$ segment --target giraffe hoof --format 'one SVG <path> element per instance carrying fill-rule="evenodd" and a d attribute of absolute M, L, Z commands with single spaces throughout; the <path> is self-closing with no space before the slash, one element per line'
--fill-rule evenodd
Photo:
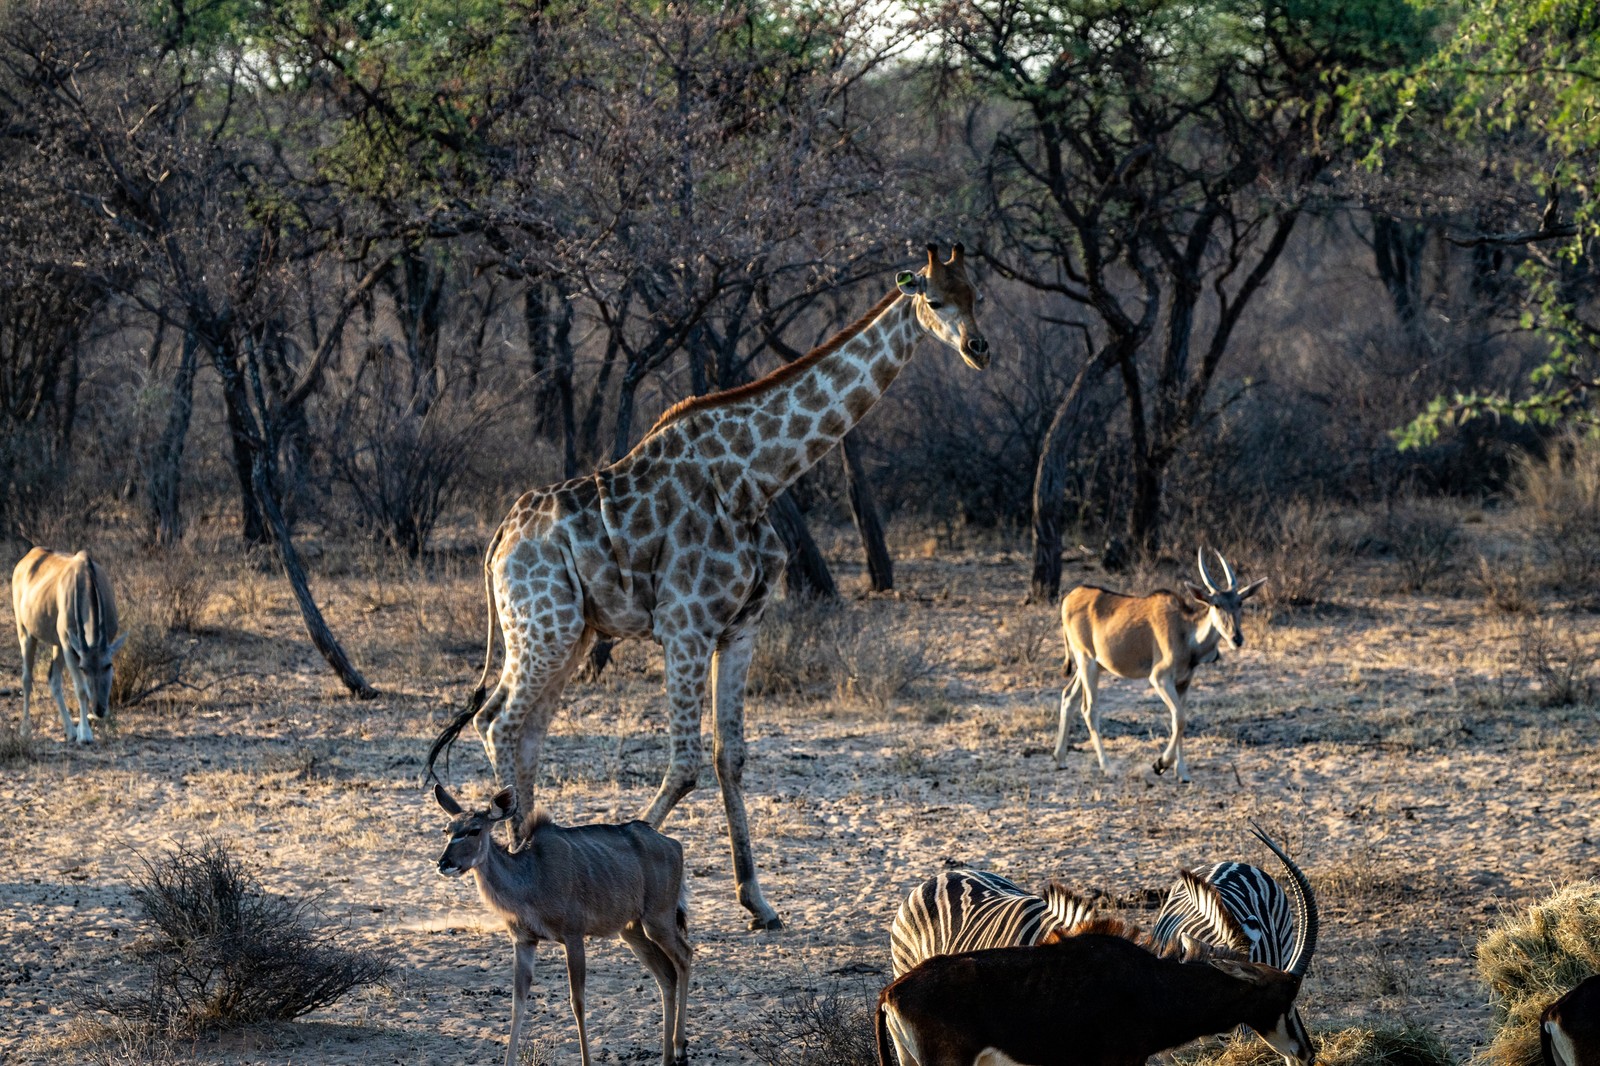
<path fill-rule="evenodd" d="M 778 931 L 784 928 L 782 920 L 774 913 L 772 916 L 764 918 L 760 916 L 751 917 L 748 923 L 748 929 L 752 931 Z"/>

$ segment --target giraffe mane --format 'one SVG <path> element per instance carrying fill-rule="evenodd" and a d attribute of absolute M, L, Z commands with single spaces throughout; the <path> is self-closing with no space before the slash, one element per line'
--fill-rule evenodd
<path fill-rule="evenodd" d="M 859 319 L 803 356 L 777 368 L 755 381 L 723 390 L 685 399 L 668 408 L 654 423 L 649 432 L 654 432 L 690 413 L 750 398 L 782 384 L 808 369 L 825 357 L 837 351 L 860 334 L 903 295 L 898 289 L 893 289 Z"/>

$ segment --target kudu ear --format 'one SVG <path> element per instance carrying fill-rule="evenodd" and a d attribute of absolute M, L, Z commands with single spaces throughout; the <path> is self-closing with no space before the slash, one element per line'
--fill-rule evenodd
<path fill-rule="evenodd" d="M 464 810 L 460 805 L 449 793 L 441 783 L 436 782 L 433 791 L 436 802 L 446 813 L 455 816 L 462 814 Z"/>
<path fill-rule="evenodd" d="M 1206 590 L 1200 586 L 1190 583 L 1186 583 L 1186 586 L 1193 599 L 1207 605 L 1211 605 L 1211 594 Z"/>
<path fill-rule="evenodd" d="M 127 633 L 122 633 L 111 644 L 108 649 L 108 655 L 114 656 L 120 650 L 127 638 Z"/>
<path fill-rule="evenodd" d="M 513 791 L 509 788 L 498 791 L 491 799 L 487 816 L 490 821 L 498 821 L 509 817 L 512 811 L 513 803 Z"/>
<path fill-rule="evenodd" d="M 1266 576 L 1252 582 L 1240 589 L 1238 594 L 1241 601 L 1250 598 L 1267 580 Z"/>

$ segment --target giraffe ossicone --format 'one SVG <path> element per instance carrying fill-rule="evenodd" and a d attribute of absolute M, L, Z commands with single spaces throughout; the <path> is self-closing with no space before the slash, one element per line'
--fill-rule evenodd
<path fill-rule="evenodd" d="M 437 737 L 426 761 L 430 777 L 436 759 L 471 719 L 482 739 L 500 785 L 511 783 L 519 808 L 530 808 L 541 751 L 564 687 L 596 636 L 654 639 L 664 650 L 670 718 L 669 764 L 658 792 L 641 817 L 657 828 L 694 785 L 703 759 L 701 712 L 709 695 L 715 722 L 713 757 L 725 807 L 739 901 L 751 914 L 751 928 L 780 929 L 781 921 L 759 888 L 741 782 L 747 757 L 743 720 L 746 679 L 759 620 L 787 562 L 784 547 L 765 516 L 771 501 L 837 443 L 881 397 L 925 335 L 954 348 L 973 369 L 987 366 L 990 352 L 973 315 L 978 296 L 968 278 L 961 244 L 946 261 L 931 244 L 923 270 L 897 274 L 896 287 L 861 319 L 809 353 L 750 384 L 683 401 L 667 411 L 625 457 L 591 475 L 524 494 L 503 521 L 485 553 L 485 580 L 490 609 L 484 674 L 471 702 Z M 498 682 L 489 690 L 496 630 L 506 648 Z"/>

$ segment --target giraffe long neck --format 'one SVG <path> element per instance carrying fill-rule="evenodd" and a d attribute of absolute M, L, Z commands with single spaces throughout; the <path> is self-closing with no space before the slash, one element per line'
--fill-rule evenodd
<path fill-rule="evenodd" d="M 923 330 L 917 319 L 914 297 L 900 296 L 850 339 L 783 381 L 711 409 L 714 427 L 737 466 L 711 460 L 719 479 L 741 507 L 753 505 L 762 509 L 832 448 L 854 427 L 879 399 L 906 364 Z"/>

